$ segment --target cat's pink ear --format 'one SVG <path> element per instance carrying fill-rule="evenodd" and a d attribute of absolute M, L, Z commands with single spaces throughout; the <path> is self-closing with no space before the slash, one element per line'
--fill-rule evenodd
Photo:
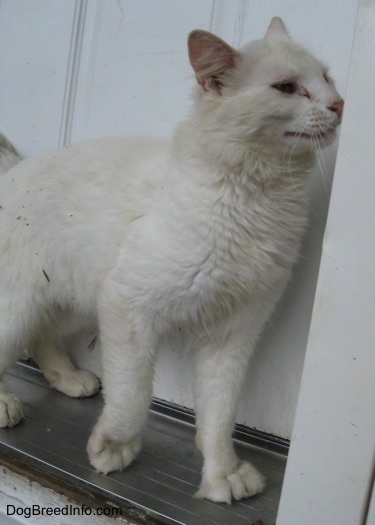
<path fill-rule="evenodd" d="M 235 67 L 237 58 L 239 57 L 239 53 L 217 36 L 203 30 L 193 30 L 188 37 L 188 49 L 190 62 L 194 70 L 198 82 L 206 92 L 215 92 L 219 94 L 225 82 L 226 74 Z"/>
<path fill-rule="evenodd" d="M 282 20 L 278 17 L 274 17 L 271 21 L 264 38 L 264 40 L 268 40 L 275 41 L 285 40 L 289 39 L 289 35 L 285 26 Z"/>

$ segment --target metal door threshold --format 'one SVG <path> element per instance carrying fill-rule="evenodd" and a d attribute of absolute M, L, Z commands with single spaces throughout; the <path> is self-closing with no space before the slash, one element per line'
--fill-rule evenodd
<path fill-rule="evenodd" d="M 197 500 L 192 497 L 199 485 L 202 459 L 194 444 L 194 430 L 192 414 L 188 411 L 181 411 L 161 402 L 154 401 L 143 437 L 143 449 L 136 461 L 125 471 L 105 476 L 95 472 L 88 462 L 86 451 L 86 445 L 91 429 L 99 414 L 103 403 L 100 395 L 83 399 L 72 399 L 50 388 L 39 371 L 21 364 L 14 366 L 4 379 L 11 390 L 23 400 L 25 420 L 14 428 L 0 429 L 0 452 L 13 456 L 42 473 L 58 478 L 115 503 L 125 509 L 139 509 L 155 523 L 194 525 L 250 525 L 257 520 L 262 520 L 264 525 L 274 525 L 286 462 L 286 445 L 282 442 L 264 441 L 261 435 L 248 438 L 247 432 L 238 428 L 235 435 L 239 456 L 250 461 L 267 477 L 267 487 L 263 493 L 252 498 L 228 505 Z"/>

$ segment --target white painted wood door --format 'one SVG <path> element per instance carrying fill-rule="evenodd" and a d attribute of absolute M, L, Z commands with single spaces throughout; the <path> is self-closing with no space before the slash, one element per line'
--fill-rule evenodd
<path fill-rule="evenodd" d="M 62 2 L 55 0 L 1 0 L 0 5 L 0 128 L 20 149 L 26 156 L 45 150 L 55 148 L 61 143 L 60 137 L 64 135 L 65 120 L 63 116 L 69 99 L 69 73 L 72 52 L 75 44 L 72 36 L 78 14 L 77 3 L 73 0 L 66 0 Z"/>

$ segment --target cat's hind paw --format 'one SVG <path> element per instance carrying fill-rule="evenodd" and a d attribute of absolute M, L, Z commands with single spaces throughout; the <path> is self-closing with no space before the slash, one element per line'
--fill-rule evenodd
<path fill-rule="evenodd" d="M 98 427 L 95 426 L 89 439 L 87 449 L 90 461 L 97 471 L 106 474 L 113 471 L 121 471 L 131 464 L 141 449 L 141 438 L 138 436 L 131 441 L 126 443 L 116 442 L 104 434 L 102 432 Z"/>
<path fill-rule="evenodd" d="M 261 492 L 265 486 L 265 480 L 262 475 L 258 472 L 254 466 L 247 462 L 240 462 L 235 469 L 224 477 L 207 480 L 203 480 L 200 488 L 195 495 L 195 497 L 212 501 L 231 504 L 232 499 L 237 500 L 253 496 Z"/>
<path fill-rule="evenodd" d="M 19 423 L 23 419 L 23 415 L 22 402 L 15 396 L 7 392 L 0 392 L 0 428 L 7 427 L 11 427 Z"/>
<path fill-rule="evenodd" d="M 71 397 L 79 398 L 82 397 L 88 397 L 93 395 L 99 391 L 100 387 L 100 381 L 92 372 L 84 370 L 76 370 L 61 374 L 55 374 L 52 380 L 50 381 L 51 385 L 59 391 Z"/>

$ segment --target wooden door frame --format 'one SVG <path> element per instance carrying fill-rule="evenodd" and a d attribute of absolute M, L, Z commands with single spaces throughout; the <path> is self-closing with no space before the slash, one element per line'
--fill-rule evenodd
<path fill-rule="evenodd" d="M 355 36 L 349 75 L 345 109 L 317 288 L 298 405 L 290 451 L 277 521 L 277 525 L 293 525 L 368 524 L 372 507 L 370 503 L 374 477 L 375 439 L 375 172 L 375 0 L 359 0 Z"/>

